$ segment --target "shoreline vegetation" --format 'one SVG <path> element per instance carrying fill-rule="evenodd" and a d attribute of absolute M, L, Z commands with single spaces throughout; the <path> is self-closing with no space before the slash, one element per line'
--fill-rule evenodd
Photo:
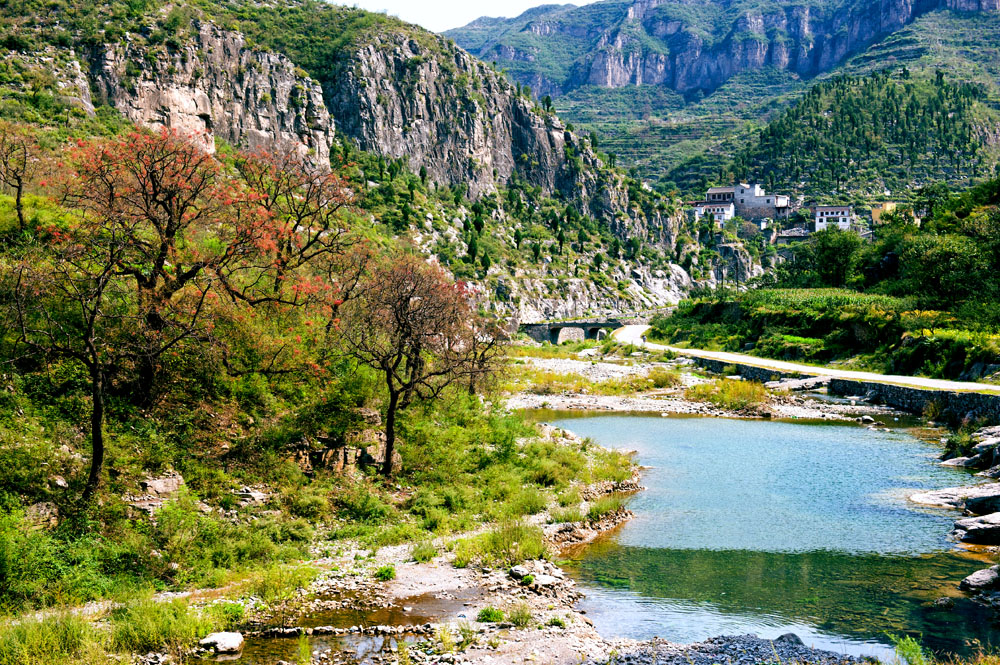
<path fill-rule="evenodd" d="M 701 663 L 706 646 L 604 639 L 574 606 L 580 594 L 555 562 L 561 548 L 582 546 L 630 519 L 626 497 L 641 489 L 640 470 L 627 453 L 609 450 L 543 423 L 532 426 L 507 408 L 573 408 L 761 418 L 837 419 L 878 426 L 871 415 L 889 415 L 888 409 L 866 405 L 821 402 L 698 370 L 685 360 L 607 342 L 600 348 L 591 343 L 561 347 L 513 347 L 503 389 L 512 391 L 504 407 L 485 405 L 472 395 L 426 411 L 435 421 L 403 426 L 404 475 L 389 484 L 358 469 L 353 479 L 317 476 L 277 489 L 266 483 L 247 489 L 262 496 L 220 514 L 183 485 L 141 522 L 149 525 L 170 570 L 189 572 L 171 583 L 123 585 L 106 576 L 107 591 L 88 590 L 94 600 L 82 606 L 66 598 L 71 580 L 56 581 L 66 590 L 44 589 L 46 578 L 12 566 L 14 551 L 7 550 L 8 580 L 32 580 L 36 587 L 19 587 L 24 610 L 6 616 L 0 638 L 0 664 L 93 663 L 142 655 L 144 663 L 179 661 L 199 652 L 198 641 L 208 633 L 239 630 L 248 641 L 276 640 L 285 645 L 295 636 L 410 635 L 417 643 L 381 654 L 385 662 L 452 662 L 459 653 L 467 663 L 499 657 L 514 661 L 544 653 L 555 662 L 605 662 L 616 654 L 643 663 L 655 658 Z M 21 564 L 51 569 L 60 545 L 55 535 L 16 509 L 5 516 L 6 547 L 18 547 Z M 302 529 L 302 534 L 285 534 L 284 550 L 269 551 L 270 559 L 233 561 L 232 567 L 191 574 L 226 550 L 246 548 L 239 529 Z M 773 642 L 747 637 L 710 640 L 712 653 L 732 651 L 772 654 L 799 662 L 842 662 L 844 657 L 807 648 L 790 638 Z M 357 625 L 356 618 L 381 608 L 410 605 L 413 616 L 422 615 L 419 598 L 429 594 L 470 598 L 478 621 L 457 619 L 465 605 L 437 607 L 418 625 L 406 618 L 387 625 Z M 352 624 L 312 627 L 309 614 L 334 608 L 356 619 Z M 453 462 L 474 438 L 486 444 L 471 468 Z M 420 450 L 417 466 L 426 464 L 430 477 L 415 471 L 409 456 Z M 476 494 L 486 486 L 505 488 L 497 495 Z M 299 662 L 314 662 L 307 645 Z M 190 560 L 179 559 L 180 549 L 193 549 Z"/>

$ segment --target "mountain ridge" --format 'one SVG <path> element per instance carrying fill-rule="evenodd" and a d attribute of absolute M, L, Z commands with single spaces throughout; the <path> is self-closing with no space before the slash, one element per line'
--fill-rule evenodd
<path fill-rule="evenodd" d="M 877 0 L 874 4 L 845 0 L 836 5 L 788 0 L 778 3 L 730 2 L 684 2 L 677 0 L 610 0 L 580 7 L 556 5 L 538 7 L 506 21 L 484 24 L 477 21 L 443 33 L 474 55 L 508 68 L 515 79 L 538 88 L 539 94 L 563 94 L 586 84 L 612 88 L 644 84 L 661 85 L 681 93 L 710 92 L 739 72 L 773 66 L 807 78 L 823 73 L 927 12 L 942 9 L 963 12 L 1000 12 L 999 0 Z M 496 35 L 491 39 L 473 33 L 491 27 Z M 548 76 L 552 72 L 564 72 L 562 80 Z M 565 61 L 550 67 L 548 60 L 561 58 Z"/>

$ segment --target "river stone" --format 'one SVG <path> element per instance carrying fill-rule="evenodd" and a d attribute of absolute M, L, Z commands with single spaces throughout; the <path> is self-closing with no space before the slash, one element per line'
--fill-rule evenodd
<path fill-rule="evenodd" d="M 972 451 L 976 453 L 977 455 L 995 449 L 1000 442 L 1000 439 L 993 438 L 989 438 L 973 446 Z"/>
<path fill-rule="evenodd" d="M 219 632 L 210 634 L 199 642 L 200 646 L 214 651 L 217 653 L 238 653 L 242 648 L 244 641 L 242 634 L 235 632 Z"/>
<path fill-rule="evenodd" d="M 1000 544 L 1000 511 L 988 515 L 963 519 L 955 522 L 953 535 L 964 542 L 993 545 Z"/>
<path fill-rule="evenodd" d="M 804 644 L 799 636 L 794 633 L 789 632 L 778 637 L 774 640 L 777 643 L 785 643 L 799 646 L 803 646 Z"/>
<path fill-rule="evenodd" d="M 523 565 L 516 565 L 509 570 L 511 577 L 517 580 L 520 580 L 531 573 L 527 567 Z"/>
<path fill-rule="evenodd" d="M 934 491 L 915 493 L 909 497 L 911 501 L 926 505 L 949 508 L 964 509 L 967 499 L 974 497 L 1000 496 L 1000 483 L 988 483 L 975 486 L 946 488 Z"/>
<path fill-rule="evenodd" d="M 557 584 L 559 580 L 555 577 L 551 575 L 541 574 L 534 577 L 535 584 L 542 587 L 548 587 Z"/>
<path fill-rule="evenodd" d="M 1000 511 L 1000 494 L 994 494 L 985 496 L 969 497 L 965 500 L 965 510 L 975 516 L 986 515 Z"/>
<path fill-rule="evenodd" d="M 979 456 L 971 457 L 963 457 L 958 457 L 952 458 L 941 463 L 944 466 L 949 466 L 965 468 L 974 467 L 978 465 L 980 461 Z"/>
<path fill-rule="evenodd" d="M 1000 580 L 1000 566 L 992 566 L 992 567 L 974 572 L 961 581 L 959 588 L 966 591 L 979 591 L 992 590 L 996 589 Z"/>

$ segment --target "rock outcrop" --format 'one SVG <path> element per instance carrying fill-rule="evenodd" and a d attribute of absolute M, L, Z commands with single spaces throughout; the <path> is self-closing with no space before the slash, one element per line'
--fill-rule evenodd
<path fill-rule="evenodd" d="M 388 157 L 406 159 L 414 172 L 425 167 L 430 179 L 440 184 L 467 186 L 471 198 L 478 198 L 515 178 L 572 202 L 582 214 L 607 221 L 616 235 L 623 238 L 635 236 L 657 240 L 670 236 L 670 221 L 656 209 L 638 210 L 621 175 L 605 168 L 589 144 L 564 125 L 555 114 L 542 112 L 533 100 L 520 94 L 508 79 L 442 37 L 431 43 L 419 42 L 404 32 L 387 31 L 350 54 L 350 64 L 340 68 L 338 78 L 326 84 L 325 95 L 339 132 L 352 139 L 361 149 Z"/>
<path fill-rule="evenodd" d="M 326 108 L 320 86 L 302 73 L 284 56 L 250 48 L 240 33 L 220 29 L 209 22 L 198 25 L 194 39 L 177 48 L 164 45 L 154 46 L 139 39 L 96 47 L 86 57 L 89 62 L 91 78 L 99 99 L 115 108 L 134 123 L 153 128 L 165 127 L 199 140 L 208 152 L 215 151 L 215 137 L 252 150 L 297 150 L 319 168 L 329 168 L 329 154 L 334 136 L 334 124 Z"/>

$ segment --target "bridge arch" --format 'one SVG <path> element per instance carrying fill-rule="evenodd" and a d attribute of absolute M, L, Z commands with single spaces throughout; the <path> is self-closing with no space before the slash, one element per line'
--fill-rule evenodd
<path fill-rule="evenodd" d="M 552 333 L 552 343 L 558 345 L 562 344 L 569 341 L 581 341 L 586 339 L 586 334 L 583 328 L 576 326 L 565 326 L 561 327 L 553 328 Z"/>

